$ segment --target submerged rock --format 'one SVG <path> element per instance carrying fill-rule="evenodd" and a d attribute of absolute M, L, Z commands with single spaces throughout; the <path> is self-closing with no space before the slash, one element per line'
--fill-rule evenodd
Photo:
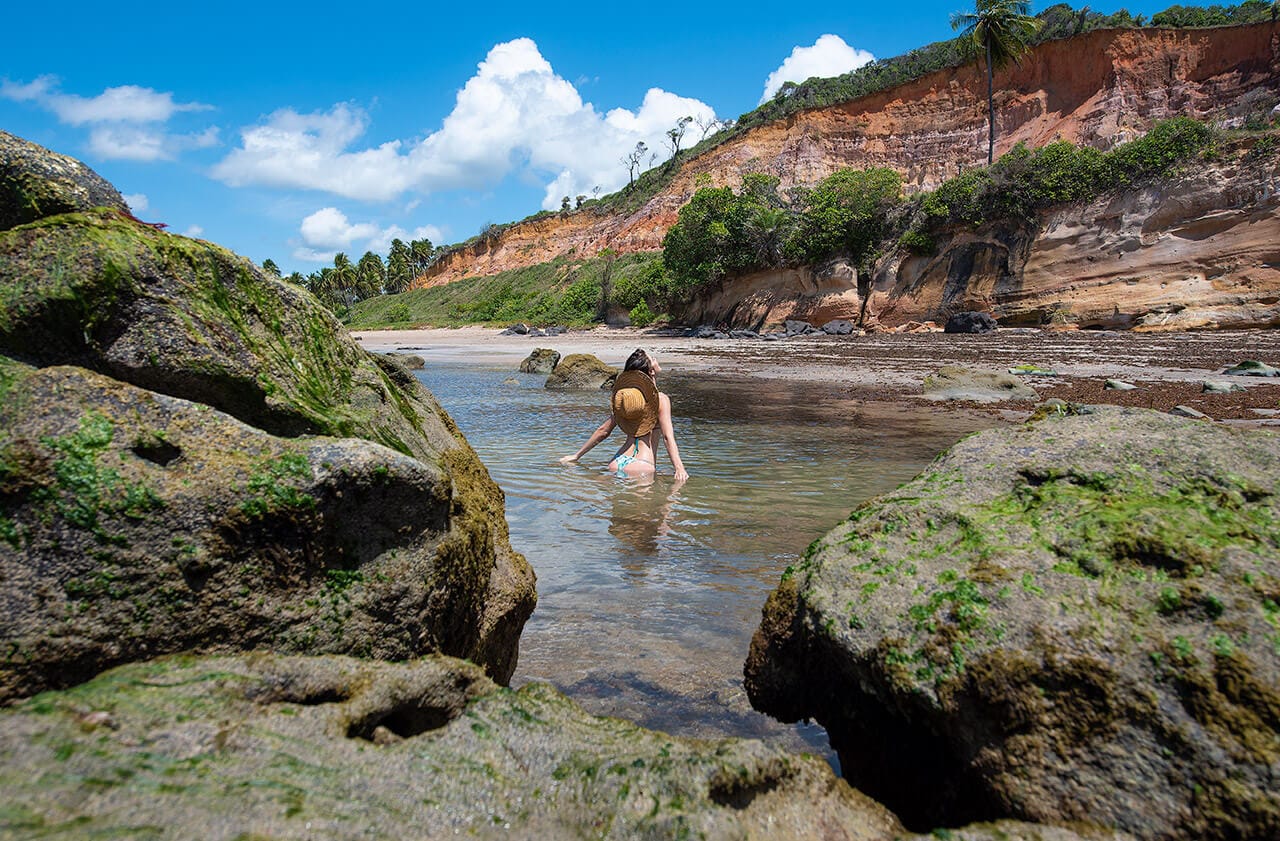
<path fill-rule="evenodd" d="M 1038 394 L 1012 374 L 973 369 L 956 366 L 943 366 L 937 373 L 926 378 L 924 382 L 924 396 L 928 399 L 938 401 L 960 400 L 983 402 L 995 402 L 1009 400 L 1038 400 Z"/>
<path fill-rule="evenodd" d="M 1052 414 L 1035 424 L 984 432 L 960 442 L 914 481 L 864 506 L 813 546 L 770 596 L 746 666 L 747 688 L 755 706 L 785 720 L 813 717 L 827 727 L 847 778 L 918 829 L 1008 817 L 1054 824 L 1085 822 L 1115 827 L 1146 839 L 1276 837 L 1280 832 L 1280 642 L 1280 436 L 1269 432 L 1226 429 L 1145 410 L 1096 407 L 1090 415 Z"/>
<path fill-rule="evenodd" d="M 537 348 L 520 363 L 519 370 L 524 373 L 549 374 L 554 370 L 561 358 L 561 354 L 553 349 Z"/>
<path fill-rule="evenodd" d="M 591 354 L 570 354 L 561 359 L 549 376 L 545 384 L 546 389 L 601 389 L 610 387 L 620 370 L 610 366 Z"/>
<path fill-rule="evenodd" d="M 45 694 L 0 713 L 0 783 L 6 794 L 3 822 L 10 828 L 43 829 L 72 826 L 77 837 L 248 838 L 440 838 L 456 834 L 486 838 L 655 838 L 858 839 L 888 841 L 904 833 L 893 814 L 850 788 L 819 758 L 795 756 L 752 740 L 699 741 L 675 738 L 615 719 L 592 716 L 547 685 L 529 684 L 516 691 L 499 689 L 471 664 L 438 656 L 400 665 L 338 658 L 247 656 L 221 658 L 173 658 L 121 667 L 73 690 Z M 110 710 L 110 722 L 88 727 L 86 717 Z"/>
<path fill-rule="evenodd" d="M 0 581 L 0 647 L 0 700 L 79 682 L 113 664 L 188 648 L 335 651 L 400 660 L 436 651 L 471 658 L 504 682 L 514 670 L 519 632 L 535 601 L 532 570 L 509 546 L 502 493 L 439 404 L 399 362 L 365 352 L 315 299 L 215 245 L 168 234 L 102 208 L 53 216 L 0 234 L 0 408 Z"/>

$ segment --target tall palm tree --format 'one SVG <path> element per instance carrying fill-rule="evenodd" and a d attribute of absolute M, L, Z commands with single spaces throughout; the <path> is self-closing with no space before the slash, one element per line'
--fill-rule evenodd
<path fill-rule="evenodd" d="M 976 0 L 975 11 L 968 13 L 954 13 L 950 19 L 953 30 L 962 30 L 962 36 L 970 38 L 977 47 L 985 52 L 988 86 L 988 110 L 989 132 L 988 164 L 993 163 L 994 141 L 994 107 L 993 74 L 995 68 L 1004 66 L 1011 61 L 1017 63 L 1028 48 L 1028 42 L 1041 29 L 1042 22 L 1029 14 L 1030 4 L 1025 0 Z"/>

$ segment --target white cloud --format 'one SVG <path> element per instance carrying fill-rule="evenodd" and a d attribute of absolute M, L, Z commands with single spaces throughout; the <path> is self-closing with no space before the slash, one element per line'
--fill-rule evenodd
<path fill-rule="evenodd" d="M 128 205 L 132 213 L 136 214 L 144 212 L 149 208 L 149 198 L 144 194 L 130 194 L 122 196 Z"/>
<path fill-rule="evenodd" d="M 211 127 L 199 133 L 182 135 L 168 132 L 162 126 L 178 113 L 209 110 L 211 106 L 198 103 L 176 103 L 172 93 L 131 85 L 108 88 L 94 98 L 58 92 L 58 78 L 43 75 L 31 83 L 21 84 L 6 80 L 0 84 L 0 97 L 22 102 L 31 102 L 55 114 L 60 122 L 71 126 L 90 126 L 89 146 L 101 158 L 146 161 L 173 158 L 183 150 L 216 145 L 218 129 Z"/>
<path fill-rule="evenodd" d="M 338 251 L 349 251 L 360 254 L 370 250 L 383 256 L 389 251 L 392 240 L 398 238 L 406 242 L 425 238 L 439 244 L 444 236 L 439 228 L 429 225 L 407 230 L 397 225 L 381 228 L 372 222 L 352 223 L 344 213 L 333 207 L 326 207 L 306 217 L 301 223 L 300 231 L 304 245 L 294 250 L 294 257 L 301 260 L 320 263 L 330 262 Z"/>
<path fill-rule="evenodd" d="M 200 238 L 205 232 L 202 226 L 193 224 L 184 231 L 182 235 L 191 238 Z"/>
<path fill-rule="evenodd" d="M 869 52 L 851 47 L 839 36 L 832 34 L 824 34 L 810 47 L 795 47 L 779 68 L 768 76 L 760 102 L 768 101 L 787 81 L 799 83 L 813 77 L 826 78 L 847 73 L 875 60 L 874 56 Z"/>
<path fill-rule="evenodd" d="M 415 143 L 389 142 L 374 148 L 353 148 L 368 126 L 368 116 L 355 105 L 339 104 L 327 111 L 301 115 L 290 108 L 275 112 L 262 124 L 242 130 L 242 144 L 214 168 L 214 176 L 234 186 L 259 185 L 316 189 L 356 200 L 387 201 L 411 190 L 422 192 L 493 185 L 515 170 L 546 183 L 544 207 L 558 207 L 561 195 L 589 194 L 596 185 L 609 192 L 627 182 L 627 171 L 618 159 L 642 141 L 664 158 L 664 134 L 683 115 L 708 120 L 715 114 L 707 104 L 657 89 L 650 89 L 637 112 L 617 108 L 603 115 L 583 100 L 573 85 L 557 75 L 531 39 L 523 38 L 495 45 L 456 97 L 454 108 L 437 131 Z M 684 146 L 692 145 L 700 131 L 691 124 Z"/>

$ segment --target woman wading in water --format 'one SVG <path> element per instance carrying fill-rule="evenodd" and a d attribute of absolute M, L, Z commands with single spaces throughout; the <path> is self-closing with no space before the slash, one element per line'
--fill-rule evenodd
<path fill-rule="evenodd" d="M 676 481 L 683 481 L 689 477 L 681 461 L 673 430 L 670 399 L 656 388 L 656 376 L 661 370 L 657 362 L 642 349 L 637 349 L 627 360 L 622 374 L 616 379 L 611 396 L 611 414 L 591 435 L 577 453 L 560 459 L 564 463 L 575 463 L 595 446 L 609 437 L 615 427 L 620 428 L 628 436 L 609 464 L 608 470 L 621 478 L 652 477 L 656 471 L 654 430 L 660 430 L 674 468 Z"/>

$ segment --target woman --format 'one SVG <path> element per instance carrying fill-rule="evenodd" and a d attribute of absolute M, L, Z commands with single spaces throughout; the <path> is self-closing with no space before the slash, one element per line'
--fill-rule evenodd
<path fill-rule="evenodd" d="M 611 414 L 591 435 L 576 454 L 561 459 L 561 463 L 576 463 L 584 455 L 608 437 L 616 426 L 626 434 L 626 439 L 609 464 L 608 470 L 621 478 L 651 477 L 656 471 L 654 429 L 660 430 L 674 468 L 676 481 L 684 481 L 688 475 L 681 461 L 673 430 L 670 399 L 656 388 L 656 376 L 661 370 L 657 362 L 642 349 L 637 349 L 628 359 L 621 374 L 616 378 L 611 397 Z"/>

